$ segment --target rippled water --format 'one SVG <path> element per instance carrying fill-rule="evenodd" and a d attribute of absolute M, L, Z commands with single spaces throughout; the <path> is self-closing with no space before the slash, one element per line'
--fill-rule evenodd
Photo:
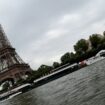
<path fill-rule="evenodd" d="M 97 63 L 82 69 L 71 74 L 65 76 L 49 83 L 40 87 L 37 88 L 31 91 L 13 98 L 3 102 L 0 102 L 0 105 L 105 105 L 105 60 L 104 60 Z"/>

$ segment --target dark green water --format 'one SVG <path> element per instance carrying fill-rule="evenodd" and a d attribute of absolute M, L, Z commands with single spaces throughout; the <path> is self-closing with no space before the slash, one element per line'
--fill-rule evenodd
<path fill-rule="evenodd" d="M 105 60 L 101 61 L 100 61 L 92 65 L 75 72 L 71 74 L 65 76 L 47 84 L 37 88 L 31 91 L 8 100 L 4 101 L 5 102 L 0 102 L 0 105 L 105 105 Z"/>

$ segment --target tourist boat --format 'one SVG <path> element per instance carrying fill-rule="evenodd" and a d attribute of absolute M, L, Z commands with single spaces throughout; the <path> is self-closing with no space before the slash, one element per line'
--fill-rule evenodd
<path fill-rule="evenodd" d="M 86 60 L 85 61 L 86 64 L 89 65 L 90 65 L 97 62 L 98 61 L 99 61 L 105 58 L 105 50 L 102 50 L 96 54 L 97 55 Z"/>
<path fill-rule="evenodd" d="M 17 93 L 10 95 L 8 99 L 10 99 L 23 93 L 21 92 L 17 92 Z"/>
<path fill-rule="evenodd" d="M 0 101 L 3 100 L 14 97 L 29 90 L 30 90 L 32 86 L 30 85 L 32 84 L 26 83 L 28 84 L 24 84 L 9 91 L 0 95 Z"/>
<path fill-rule="evenodd" d="M 56 78 L 57 76 L 57 75 L 65 73 L 67 71 L 71 72 L 75 71 L 78 67 L 78 64 L 76 63 L 73 64 L 68 66 L 60 69 L 58 70 L 54 70 L 54 72 L 50 74 L 47 75 L 35 80 L 34 81 L 35 84 L 39 83 L 39 85 L 42 81 L 46 82 L 45 81 L 55 76 Z M 69 70 L 68 71 L 68 69 L 69 69 Z M 75 70 L 74 71 L 74 69 L 75 69 Z"/>
<path fill-rule="evenodd" d="M 13 93 L 18 92 L 23 92 L 28 90 L 32 88 L 31 87 L 32 85 L 28 83 L 26 84 L 24 84 L 11 90 L 11 92 L 15 92 Z"/>

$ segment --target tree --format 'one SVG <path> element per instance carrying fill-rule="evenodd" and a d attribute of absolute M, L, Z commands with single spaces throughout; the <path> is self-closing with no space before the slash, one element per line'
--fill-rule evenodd
<path fill-rule="evenodd" d="M 15 83 L 18 85 L 20 85 L 24 83 L 25 81 L 25 80 L 21 78 L 22 79 L 20 79 Z"/>
<path fill-rule="evenodd" d="M 71 64 L 75 62 L 76 60 L 76 53 L 75 55 L 72 51 L 70 54 L 70 62 Z"/>
<path fill-rule="evenodd" d="M 9 82 L 5 82 L 3 85 L 3 91 L 7 91 L 8 90 L 10 86 Z"/>
<path fill-rule="evenodd" d="M 60 66 L 61 65 L 57 62 L 54 62 L 53 64 L 53 68 L 56 68 Z"/>
<path fill-rule="evenodd" d="M 45 65 L 41 65 L 38 69 L 39 74 L 42 76 L 47 74 L 51 72 L 50 71 L 52 70 L 52 67 L 50 66 Z"/>
<path fill-rule="evenodd" d="M 82 54 L 86 53 L 86 51 L 87 51 L 89 47 L 89 43 L 84 39 L 79 40 L 76 44 L 75 46 L 74 44 L 74 50 L 77 52 L 75 53 Z"/>
<path fill-rule="evenodd" d="M 89 37 L 89 39 L 91 43 L 92 48 L 96 48 L 95 49 L 101 44 L 102 39 L 101 35 L 97 34 L 93 34 L 93 35 Z"/>
<path fill-rule="evenodd" d="M 70 53 L 68 52 L 64 54 L 61 58 L 61 60 L 62 64 L 65 64 L 70 62 Z"/>
<path fill-rule="evenodd" d="M 98 45 L 99 50 L 105 49 L 105 37 L 103 37 L 100 44 L 99 43 L 99 47 Z"/>
<path fill-rule="evenodd" d="M 105 30 L 103 33 L 103 34 L 105 38 Z"/>

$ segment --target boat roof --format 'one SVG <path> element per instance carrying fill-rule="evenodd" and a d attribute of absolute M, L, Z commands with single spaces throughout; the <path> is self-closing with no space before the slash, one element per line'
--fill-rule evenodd
<path fill-rule="evenodd" d="M 100 51 L 95 55 L 98 56 L 101 54 L 99 53 L 105 53 L 105 50 L 102 50 Z"/>
<path fill-rule="evenodd" d="M 27 86 L 31 86 L 31 84 L 24 84 L 20 86 L 13 89 L 12 91 L 14 91 L 18 90 Z"/>

